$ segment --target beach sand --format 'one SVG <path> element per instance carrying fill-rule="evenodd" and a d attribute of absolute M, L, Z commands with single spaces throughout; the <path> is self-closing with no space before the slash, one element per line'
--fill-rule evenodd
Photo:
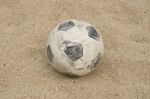
<path fill-rule="evenodd" d="M 150 0 L 0 0 L 0 99 L 150 99 Z M 70 78 L 59 73 L 51 67 L 48 63 L 46 48 L 47 39 L 50 32 L 58 23 L 67 19 L 73 19 L 84 20 L 96 26 L 102 34 L 105 46 L 105 53 L 102 61 L 95 71 L 86 76 L 79 78 Z"/>

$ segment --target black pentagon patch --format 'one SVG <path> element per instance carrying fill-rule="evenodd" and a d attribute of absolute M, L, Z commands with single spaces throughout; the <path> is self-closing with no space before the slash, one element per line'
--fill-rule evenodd
<path fill-rule="evenodd" d="M 60 25 L 58 28 L 58 30 L 62 31 L 66 31 L 70 29 L 74 26 L 76 25 L 71 21 L 67 21 L 69 22 L 65 22 L 61 24 Z"/>
<path fill-rule="evenodd" d="M 62 43 L 67 45 L 66 46 L 66 47 L 64 51 L 67 55 L 72 61 L 76 61 L 77 60 L 83 56 L 83 48 L 82 44 L 76 42 L 66 41 Z"/>
<path fill-rule="evenodd" d="M 47 51 L 48 57 L 51 62 L 52 62 L 52 60 L 54 56 L 51 50 L 50 44 L 49 46 L 48 44 Z"/>
<path fill-rule="evenodd" d="M 101 53 L 100 53 L 92 60 L 92 64 L 87 67 L 88 68 L 90 68 L 91 69 L 96 67 L 99 63 L 101 59 Z"/>
<path fill-rule="evenodd" d="M 98 40 L 100 36 L 99 35 L 99 34 L 95 29 L 93 26 L 87 26 L 86 29 L 88 32 L 88 36 L 96 40 Z"/>
<path fill-rule="evenodd" d="M 98 65 L 101 59 L 101 53 L 100 53 L 94 58 L 93 63 L 94 67 L 98 66 L 97 65 L 97 63 Z"/>

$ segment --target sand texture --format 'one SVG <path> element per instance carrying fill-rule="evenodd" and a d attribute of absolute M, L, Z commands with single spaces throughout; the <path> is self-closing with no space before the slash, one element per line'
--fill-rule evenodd
<path fill-rule="evenodd" d="M 0 0 L 0 99 L 150 99 L 150 0 Z M 79 78 L 69 78 L 55 71 L 48 63 L 46 48 L 46 44 L 49 32 L 60 22 L 67 19 L 73 19 L 71 18 L 86 21 L 96 26 L 102 33 L 105 46 L 105 52 L 103 60 L 94 72 L 86 76 Z"/>

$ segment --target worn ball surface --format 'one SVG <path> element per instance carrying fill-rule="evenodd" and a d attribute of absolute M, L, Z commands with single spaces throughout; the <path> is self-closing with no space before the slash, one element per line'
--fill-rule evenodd
<path fill-rule="evenodd" d="M 88 23 L 83 21 L 72 20 L 68 20 L 59 24 L 50 34 L 48 39 L 47 50 L 48 56 L 50 63 L 55 69 L 64 74 L 66 74 L 72 76 L 80 76 L 85 75 L 93 71 L 100 62 L 102 58 L 103 54 L 104 51 L 102 38 L 100 32 L 92 25 Z"/>

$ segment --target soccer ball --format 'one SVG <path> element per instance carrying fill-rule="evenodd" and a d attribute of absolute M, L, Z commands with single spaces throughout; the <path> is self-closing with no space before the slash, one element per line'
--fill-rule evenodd
<path fill-rule="evenodd" d="M 93 71 L 100 62 L 103 55 L 104 50 L 102 37 L 100 33 L 94 26 L 88 23 L 83 21 L 73 20 L 68 20 L 58 24 L 50 34 L 48 40 L 47 48 L 47 52 L 50 64 L 58 71 L 64 74 L 66 74 L 70 76 L 77 77 L 85 75 Z"/>

